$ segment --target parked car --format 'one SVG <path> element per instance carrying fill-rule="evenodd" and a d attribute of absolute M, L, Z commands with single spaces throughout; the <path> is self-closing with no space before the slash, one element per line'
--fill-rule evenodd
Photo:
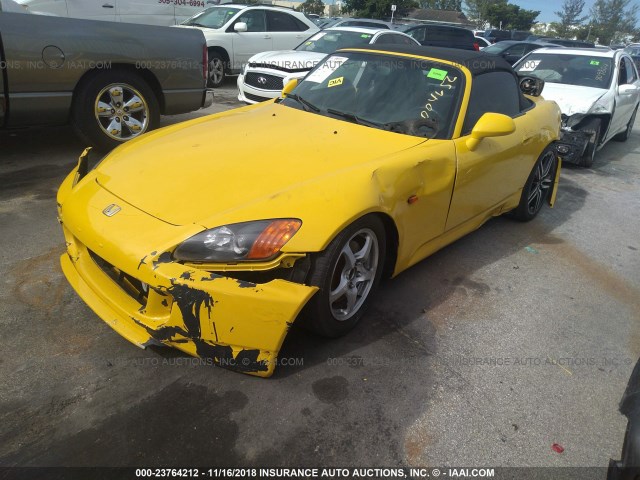
<path fill-rule="evenodd" d="M 364 27 L 375 28 L 392 29 L 391 23 L 380 20 L 364 18 L 358 18 L 355 17 L 351 18 L 345 18 L 338 21 L 330 27 Z"/>
<path fill-rule="evenodd" d="M 287 81 L 293 78 L 301 79 L 328 54 L 342 48 L 368 44 L 389 45 L 420 45 L 415 39 L 403 33 L 382 29 L 347 27 L 336 27 L 318 32 L 299 45 L 293 50 L 266 52 L 255 55 L 250 59 L 243 72 L 238 78 L 238 99 L 249 104 L 269 100 L 279 97 L 282 89 Z"/>
<path fill-rule="evenodd" d="M 184 113 L 211 105 L 214 95 L 205 88 L 206 72 L 206 46 L 202 32 L 144 25 L 134 28 L 120 23 L 93 21 L 51 16 L 2 12 L 0 19 L 0 127 L 10 128 L 71 123 L 87 143 L 105 148 L 111 148 L 157 127 L 160 115 Z"/>
<path fill-rule="evenodd" d="M 597 46 L 592 42 L 580 40 L 564 39 L 552 37 L 533 35 L 531 35 L 525 40 L 530 41 L 535 40 L 547 42 L 567 47 L 576 48 L 594 48 Z"/>
<path fill-rule="evenodd" d="M 521 59 L 513 68 L 519 73 L 534 76 L 545 81 L 543 96 L 547 99 L 556 101 L 560 106 L 562 113 L 562 130 L 561 147 L 564 151 L 563 159 L 588 167 L 592 165 L 597 151 L 611 139 L 626 141 L 631 134 L 640 100 L 640 80 L 635 66 L 630 56 L 620 50 L 576 49 L 553 49 L 543 48 L 530 53 Z"/>
<path fill-rule="evenodd" d="M 166 26 L 178 24 L 191 16 L 207 7 L 219 3 L 215 0 L 162 1 L 158 0 L 106 0 L 102 1 L 90 0 L 17 0 L 30 11 L 37 13 L 46 13 L 75 18 L 145 24 Z"/>
<path fill-rule="evenodd" d="M 519 41 L 508 40 L 498 42 L 484 49 L 484 52 L 495 55 L 499 55 L 512 65 L 529 52 L 545 47 L 550 48 L 556 48 L 561 46 L 545 42 L 535 41 Z"/>
<path fill-rule="evenodd" d="M 208 75 L 208 85 L 215 88 L 221 86 L 227 75 L 239 74 L 250 57 L 259 52 L 289 49 L 293 48 L 310 35 L 318 31 L 317 25 L 302 13 L 286 8 L 261 5 L 253 6 L 229 4 L 210 8 L 195 15 L 183 23 L 180 27 L 197 28 L 203 31 L 207 42 L 209 62 Z"/>
<path fill-rule="evenodd" d="M 626 389 L 621 400 L 619 409 L 621 414 L 627 417 L 627 423 L 620 460 L 615 460 L 611 459 L 610 462 L 607 476 L 607 480 L 636 480 L 640 479 L 640 359 L 636 365 L 631 375 Z"/>
<path fill-rule="evenodd" d="M 323 17 L 318 21 L 316 23 L 319 28 L 323 29 L 332 27 L 333 25 L 342 20 L 342 17 Z"/>
<path fill-rule="evenodd" d="M 328 56 L 300 82 L 288 82 L 281 101 L 253 105 L 170 126 L 113 151 L 91 170 L 85 154 L 60 187 L 57 200 L 68 252 L 61 256 L 62 271 L 82 299 L 115 330 L 137 346 L 166 345 L 246 373 L 269 377 L 275 368 L 278 353 L 291 324 L 298 320 L 311 331 L 333 338 L 354 329 L 374 296 L 381 277 L 393 276 L 506 211 L 519 220 L 533 220 L 546 202 L 553 203 L 560 169 L 553 143 L 559 135 L 560 113 L 556 103 L 523 95 L 518 87 L 542 83 L 532 77 L 521 82 L 507 62 L 481 53 L 458 50 L 384 45 L 343 49 Z"/>
<path fill-rule="evenodd" d="M 415 38 L 421 45 L 428 46 L 445 47 L 479 51 L 480 47 L 475 38 L 472 31 L 464 28 L 442 25 L 429 24 L 420 26 L 410 25 L 401 28 L 400 30 Z"/>
<path fill-rule="evenodd" d="M 492 43 L 492 44 L 497 42 L 507 40 L 511 40 L 512 36 L 511 31 L 507 30 L 492 29 L 484 30 L 484 37 Z"/>

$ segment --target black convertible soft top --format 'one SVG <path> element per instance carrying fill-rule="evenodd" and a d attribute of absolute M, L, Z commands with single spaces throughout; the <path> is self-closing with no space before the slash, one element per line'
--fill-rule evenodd
<path fill-rule="evenodd" d="M 512 66 L 501 57 L 481 52 L 450 48 L 422 46 L 404 46 L 386 45 L 380 46 L 372 45 L 362 46 L 363 47 L 341 49 L 341 51 L 360 50 L 381 51 L 428 57 L 439 59 L 446 60 L 465 67 L 475 76 L 488 72 L 499 71 L 505 71 L 513 73 Z"/>

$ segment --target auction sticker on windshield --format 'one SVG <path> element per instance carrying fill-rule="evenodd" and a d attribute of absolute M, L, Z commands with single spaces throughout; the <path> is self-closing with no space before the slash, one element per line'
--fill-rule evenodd
<path fill-rule="evenodd" d="M 329 59 L 304 80 L 316 83 L 321 83 L 326 79 L 340 67 L 347 59 L 347 57 L 334 56 Z"/>
<path fill-rule="evenodd" d="M 528 60 L 523 63 L 518 70 L 521 72 L 532 71 L 534 71 L 537 67 L 540 64 L 541 60 Z"/>

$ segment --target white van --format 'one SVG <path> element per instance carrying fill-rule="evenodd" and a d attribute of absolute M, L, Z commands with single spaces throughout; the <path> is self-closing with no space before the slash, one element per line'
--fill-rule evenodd
<path fill-rule="evenodd" d="M 20 4 L 26 6 L 28 10 L 34 13 L 38 12 L 76 18 L 168 26 L 178 24 L 204 9 L 224 2 L 220 0 L 15 0 Z"/>

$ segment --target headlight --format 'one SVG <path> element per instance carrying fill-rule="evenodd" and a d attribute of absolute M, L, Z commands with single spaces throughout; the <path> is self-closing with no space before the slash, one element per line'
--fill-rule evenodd
<path fill-rule="evenodd" d="M 302 223 L 299 219 L 273 219 L 239 223 L 217 227 L 197 234 L 180 244 L 174 253 L 174 258 L 179 261 L 202 262 L 222 262 L 256 260 L 267 260 L 277 255 L 280 250 L 299 229 Z"/>

